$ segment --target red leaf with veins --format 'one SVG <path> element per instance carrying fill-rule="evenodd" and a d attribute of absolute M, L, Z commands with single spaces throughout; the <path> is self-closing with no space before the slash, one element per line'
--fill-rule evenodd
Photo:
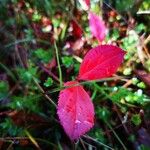
<path fill-rule="evenodd" d="M 57 112 L 58 116 L 59 116 L 60 122 L 64 129 L 66 133 L 70 138 L 72 140 L 78 139 L 78 138 L 89 130 L 94 124 L 94 110 L 92 102 L 89 96 L 83 88 L 82 86 L 78 85 L 79 86 L 70 87 L 61 91 L 59 97 Z M 65 82 L 65 86 L 71 86 L 74 84 L 78 84 L 78 82 L 76 81 Z"/>
<path fill-rule="evenodd" d="M 78 79 L 83 80 L 93 80 L 100 79 L 112 76 L 117 70 L 123 60 L 123 59 L 125 52 L 120 48 L 116 46 L 110 45 L 100 45 L 90 50 L 86 55 L 83 60 L 83 61 L 80 66 L 79 74 Z"/>
<path fill-rule="evenodd" d="M 91 12 L 89 14 L 89 25 L 92 35 L 98 39 L 99 41 L 103 41 L 105 38 L 107 29 L 106 28 L 104 22 L 100 17 L 95 14 Z"/>

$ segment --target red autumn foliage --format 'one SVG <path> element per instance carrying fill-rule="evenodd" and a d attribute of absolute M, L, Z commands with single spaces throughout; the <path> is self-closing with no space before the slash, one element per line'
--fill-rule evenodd
<path fill-rule="evenodd" d="M 66 83 L 63 85 L 68 86 L 70 86 L 61 91 L 60 91 L 57 110 L 57 113 L 59 117 L 61 125 L 62 125 L 66 133 L 70 138 L 72 140 L 78 139 L 78 138 L 89 130 L 94 124 L 94 108 L 90 98 L 88 94 L 83 88 L 77 81 L 70 81 Z M 123 59 L 125 52 L 120 48 L 116 46 L 110 45 L 99 45 L 88 52 L 84 58 L 79 70 L 79 74 L 77 78 L 79 80 L 93 80 L 100 79 L 112 76 L 117 70 L 123 60 Z M 91 32 L 99 41 L 103 41 L 105 37 L 106 33 L 106 28 L 104 23 L 102 19 L 98 16 L 91 12 L 89 14 L 89 24 L 91 31 Z M 71 23 L 72 23 L 73 30 L 72 32 L 75 37 L 80 38 L 81 38 L 82 34 L 82 30 L 77 23 L 73 19 Z M 90 5 L 90 1 L 86 1 L 86 5 Z M 78 85 L 73 85 L 76 84 Z"/>
<path fill-rule="evenodd" d="M 94 122 L 94 110 L 93 105 L 90 98 L 88 94 L 83 88 L 81 85 L 72 86 L 76 84 L 80 84 L 76 81 L 70 81 L 66 83 L 65 82 L 65 86 L 71 86 L 66 89 L 62 90 L 60 93 L 58 102 L 57 113 L 59 117 L 61 125 L 62 125 L 66 133 L 70 138 L 72 140 L 78 139 L 79 137 L 85 133 L 93 126 Z M 118 47 L 110 45 L 101 45 L 97 47 L 90 50 L 84 58 L 79 71 L 79 75 L 78 79 L 87 80 L 92 80 L 99 79 L 110 76 L 116 72 L 123 59 L 123 57 L 125 53 L 123 50 Z"/>
<path fill-rule="evenodd" d="M 79 86 L 70 87 L 61 91 L 59 96 L 58 109 L 57 107 L 58 111 L 57 112 L 61 123 L 65 131 L 70 138 L 72 140 L 77 139 L 91 128 L 94 124 L 94 108 L 91 100 L 89 96 L 82 86 L 78 85 Z M 65 86 L 72 86 L 73 84 L 77 84 L 79 83 L 75 81 L 72 81 L 65 83 Z"/>
<path fill-rule="evenodd" d="M 79 76 L 78 79 L 85 80 L 93 80 L 100 79 L 112 76 L 117 70 L 117 69 L 120 65 L 123 59 L 125 52 L 120 49 L 119 47 L 111 45 L 101 45 L 92 49 L 88 52 L 83 60 L 82 64 L 81 64 L 79 72 Z"/>

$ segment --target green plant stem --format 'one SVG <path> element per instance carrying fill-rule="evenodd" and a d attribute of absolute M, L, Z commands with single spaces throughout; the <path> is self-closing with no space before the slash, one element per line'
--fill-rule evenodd
<path fill-rule="evenodd" d="M 56 53 L 57 65 L 58 63 L 59 76 L 60 86 L 61 88 L 63 84 L 62 79 L 62 73 L 59 59 L 58 49 L 55 41 L 54 44 L 54 45 Z"/>
<path fill-rule="evenodd" d="M 89 139 L 99 144 L 100 145 L 101 145 L 109 149 L 114 150 L 112 147 L 108 146 L 105 144 L 99 141 L 98 141 L 87 135 L 83 135 L 83 137 L 86 137 L 84 138 Z"/>
<path fill-rule="evenodd" d="M 57 88 L 54 89 L 49 92 L 46 92 L 49 94 L 57 92 L 64 89 L 70 88 L 76 86 L 82 85 L 90 83 L 99 82 L 109 81 L 116 80 L 120 80 L 125 78 L 123 77 L 110 77 L 112 78 L 108 78 L 99 80 L 93 80 L 85 81 L 81 81 L 80 83 L 69 85 L 71 86 L 64 86 Z M 106 89 L 109 89 L 107 88 L 103 87 Z"/>
<path fill-rule="evenodd" d="M 91 97 L 92 101 L 96 96 L 97 94 L 97 89 L 95 89 Z"/>
<path fill-rule="evenodd" d="M 30 140 L 33 144 L 34 146 L 35 144 L 35 146 L 38 150 L 42 150 L 41 149 L 39 146 L 39 145 L 35 139 L 31 134 L 29 134 L 31 133 L 26 130 L 24 130 L 25 133 Z"/>
<path fill-rule="evenodd" d="M 106 88 L 100 87 L 98 84 L 94 83 L 95 88 L 98 90 L 109 99 L 112 100 L 110 95 L 105 92 L 105 90 L 109 89 L 107 88 L 109 87 Z"/>
<path fill-rule="evenodd" d="M 125 146 L 119 137 L 111 126 L 107 121 L 105 121 L 106 125 L 110 128 L 117 139 L 122 146 L 124 150 L 127 150 L 126 146 Z"/>

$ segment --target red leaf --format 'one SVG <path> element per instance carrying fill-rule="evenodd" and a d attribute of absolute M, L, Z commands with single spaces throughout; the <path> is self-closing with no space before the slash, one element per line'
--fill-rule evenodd
<path fill-rule="evenodd" d="M 106 31 L 107 31 L 103 20 L 98 16 L 95 14 L 91 12 L 89 14 L 89 25 L 91 32 L 95 38 L 96 37 L 99 41 L 103 41 L 104 40 L 106 35 Z"/>
<path fill-rule="evenodd" d="M 71 22 L 73 30 L 72 33 L 76 38 L 80 38 L 82 35 L 82 30 L 80 26 L 73 20 Z"/>
<path fill-rule="evenodd" d="M 82 63 L 81 64 L 79 72 L 79 76 L 78 79 L 85 80 L 94 80 L 109 77 L 113 75 L 117 70 L 117 69 L 120 65 L 123 60 L 123 59 L 125 52 L 120 48 L 116 46 L 110 45 L 101 45 L 92 49 L 88 52 L 84 58 Z"/>
<path fill-rule="evenodd" d="M 66 133 L 70 138 L 72 140 L 77 139 L 91 128 L 94 124 L 94 110 L 92 102 L 89 96 L 83 88 L 82 86 L 78 85 L 79 86 L 70 87 L 61 91 L 59 97 L 57 112 L 58 116 L 59 116 L 60 122 L 64 129 Z M 65 86 L 70 86 L 74 84 L 78 84 L 79 83 L 75 81 L 72 81 L 65 83 Z"/>

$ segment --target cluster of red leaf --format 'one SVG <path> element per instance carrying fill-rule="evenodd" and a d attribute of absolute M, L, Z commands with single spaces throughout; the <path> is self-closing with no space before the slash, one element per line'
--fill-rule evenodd
<path fill-rule="evenodd" d="M 70 138 L 72 140 L 78 139 L 79 137 L 85 133 L 91 128 L 93 127 L 94 123 L 94 108 L 91 100 L 88 94 L 81 85 L 77 82 L 81 80 L 95 80 L 104 78 L 112 76 L 117 70 L 117 69 L 120 65 L 123 59 L 125 53 L 123 50 L 116 46 L 110 45 L 99 45 L 88 52 L 84 58 L 79 70 L 78 81 L 74 81 L 70 81 L 65 83 L 66 89 L 60 91 L 59 99 L 58 102 L 57 113 L 59 117 L 61 125 L 62 125 L 66 133 Z M 89 14 L 89 24 L 92 35 L 98 39 L 99 41 L 103 41 L 105 37 L 106 33 L 106 28 L 102 19 L 98 16 L 91 12 Z M 81 30 L 76 31 L 78 37 L 79 36 L 81 32 Z M 76 26 L 75 22 L 73 22 L 73 26 Z"/>

